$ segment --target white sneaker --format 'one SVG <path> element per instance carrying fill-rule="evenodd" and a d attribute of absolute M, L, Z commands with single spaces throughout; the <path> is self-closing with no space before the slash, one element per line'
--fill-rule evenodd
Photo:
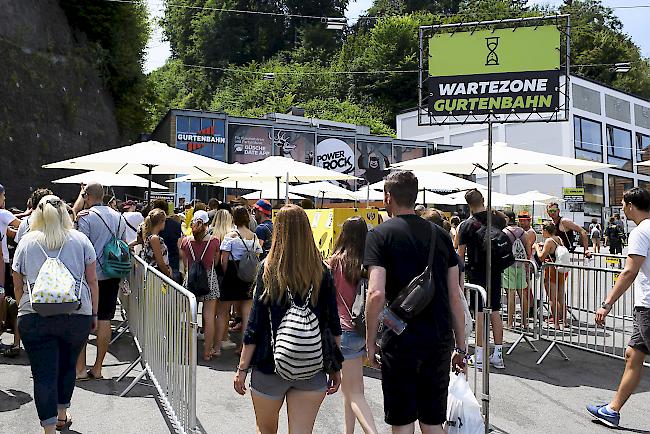
<path fill-rule="evenodd" d="M 223 341 L 221 344 L 221 349 L 224 350 L 229 350 L 233 349 L 237 347 L 237 344 L 229 340 L 227 341 Z"/>
<path fill-rule="evenodd" d="M 494 368 L 499 369 L 505 369 L 505 366 L 503 357 L 501 353 L 494 353 L 490 358 L 490 363 Z"/>
<path fill-rule="evenodd" d="M 468 363 L 469 366 L 477 366 L 475 367 L 479 370 L 482 370 L 482 360 L 477 358 L 475 355 L 472 355 L 469 360 Z"/>

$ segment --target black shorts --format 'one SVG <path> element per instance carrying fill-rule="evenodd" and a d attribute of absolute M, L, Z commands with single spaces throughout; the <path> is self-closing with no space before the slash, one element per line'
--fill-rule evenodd
<path fill-rule="evenodd" d="M 5 296 L 15 299 L 15 295 L 13 282 L 13 278 L 12 263 L 5 263 L 5 282 L 4 286 L 5 292 Z"/>
<path fill-rule="evenodd" d="M 635 307 L 634 310 L 633 333 L 629 342 L 628 345 L 629 346 L 650 355 L 650 308 L 639 307 Z"/>
<path fill-rule="evenodd" d="M 240 301 L 252 299 L 252 290 L 253 284 L 242 281 L 237 275 L 237 266 L 233 260 L 229 261 L 227 269 L 221 283 L 219 301 Z"/>
<path fill-rule="evenodd" d="M 407 348 L 400 348 L 399 343 L 388 342 L 387 348 L 382 350 L 381 355 L 382 387 L 384 399 L 385 423 L 395 426 L 407 425 L 417 421 L 429 425 L 442 425 L 446 420 L 451 351 L 451 345 L 436 345 L 424 354 L 413 353 Z"/>
<path fill-rule="evenodd" d="M 493 311 L 500 311 L 502 307 L 501 301 L 502 289 L 501 273 L 498 273 L 492 277 L 492 283 L 491 290 L 488 294 L 488 307 Z M 478 285 L 487 290 L 486 280 L 485 279 L 469 277 L 468 279 L 469 283 Z M 470 290 L 469 298 L 470 309 L 473 313 L 475 310 L 475 297 Z M 483 310 L 483 302 L 482 297 L 478 296 L 479 311 Z"/>
<path fill-rule="evenodd" d="M 97 318 L 103 321 L 111 321 L 114 317 L 116 308 L 119 289 L 119 284 L 121 279 L 117 278 L 111 278 L 113 279 L 101 280 L 98 282 L 99 288 L 99 296 Z"/>

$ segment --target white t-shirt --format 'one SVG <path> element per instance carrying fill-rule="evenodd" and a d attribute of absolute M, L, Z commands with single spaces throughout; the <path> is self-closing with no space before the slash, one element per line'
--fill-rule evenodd
<path fill-rule="evenodd" d="M 629 236 L 628 255 L 638 255 L 646 258 L 641 266 L 635 281 L 635 307 L 643 307 L 650 308 L 650 260 L 647 259 L 650 257 L 650 220 L 646 219 L 641 222 L 637 227 L 630 232 Z"/>
<path fill-rule="evenodd" d="M 9 255 L 7 243 L 7 229 L 10 223 L 17 219 L 12 213 L 5 209 L 0 209 L 0 237 L 2 240 L 2 250 L 4 262 L 9 265 Z"/>
<path fill-rule="evenodd" d="M 124 212 L 123 216 L 128 223 L 130 224 L 126 226 L 126 242 L 131 243 L 137 239 L 137 235 L 136 231 L 138 227 L 144 220 L 144 216 L 139 212 Z M 131 225 L 135 230 L 130 227 Z"/>

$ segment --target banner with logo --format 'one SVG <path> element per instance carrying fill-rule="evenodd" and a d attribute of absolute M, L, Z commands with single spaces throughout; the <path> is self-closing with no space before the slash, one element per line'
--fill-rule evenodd
<path fill-rule="evenodd" d="M 315 158 L 315 133 L 293 131 L 281 129 L 275 129 L 273 138 L 274 146 L 274 155 L 288 157 L 307 164 L 313 165 Z"/>
<path fill-rule="evenodd" d="M 355 167 L 355 153 L 354 149 L 355 139 L 352 137 L 331 137 L 319 136 L 316 148 L 316 165 L 323 168 L 351 175 L 354 175 Z M 353 189 L 354 185 L 353 181 L 340 181 L 339 183 L 342 187 Z"/>
<path fill-rule="evenodd" d="M 225 133 L 225 121 L 218 119 L 196 117 L 180 116 L 176 116 L 176 148 L 205 156 L 222 161 L 225 161 L 225 146 L 226 142 Z"/>
<path fill-rule="evenodd" d="M 357 188 L 366 185 L 373 184 L 382 180 L 390 173 L 390 166 L 392 162 L 392 146 L 391 142 L 381 142 L 357 141 L 356 164 L 356 176 L 363 179 L 363 181 L 357 181 Z"/>
<path fill-rule="evenodd" d="M 251 125 L 242 125 L 229 123 L 228 139 L 230 150 L 230 157 L 231 163 L 237 162 L 242 164 L 254 162 L 264 159 L 272 154 L 273 145 L 272 128 L 263 126 Z"/>
<path fill-rule="evenodd" d="M 428 47 L 428 70 L 427 87 L 429 92 L 427 99 L 429 115 L 434 117 L 449 116 L 479 116 L 493 114 L 539 113 L 559 111 L 565 99 L 560 97 L 561 34 L 557 24 L 476 30 L 470 27 L 458 28 L 453 31 L 436 33 L 430 37 Z"/>

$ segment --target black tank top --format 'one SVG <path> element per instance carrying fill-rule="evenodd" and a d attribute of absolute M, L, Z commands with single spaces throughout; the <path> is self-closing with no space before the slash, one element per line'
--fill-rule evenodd
<path fill-rule="evenodd" d="M 575 249 L 574 242 L 575 237 L 573 230 L 569 230 L 565 232 L 560 228 L 563 220 L 561 216 L 557 226 L 557 235 L 562 241 L 564 246 L 571 252 Z"/>

